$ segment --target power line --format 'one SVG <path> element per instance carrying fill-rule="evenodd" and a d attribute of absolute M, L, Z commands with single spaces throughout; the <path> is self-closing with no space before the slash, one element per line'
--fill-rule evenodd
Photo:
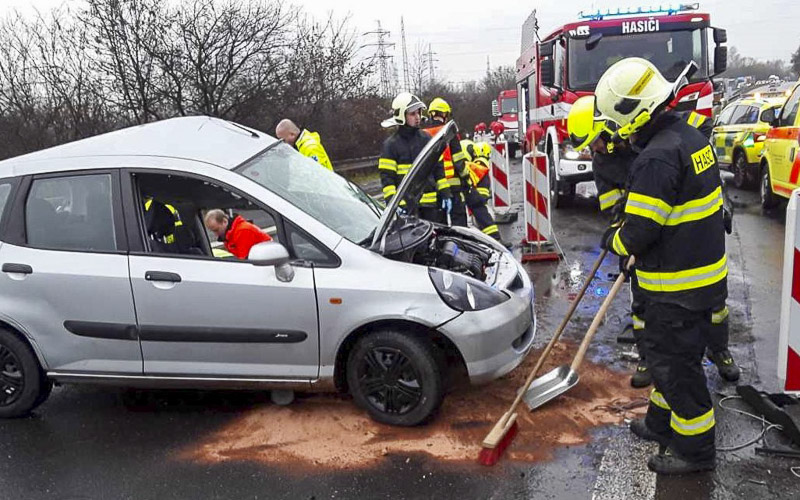
<path fill-rule="evenodd" d="M 390 35 L 389 31 L 382 28 L 378 19 L 376 30 L 364 33 L 364 35 L 377 35 L 377 42 L 364 45 L 361 47 L 373 46 L 377 47 L 375 56 L 378 60 L 379 64 L 380 90 L 380 95 L 386 97 L 395 93 L 393 82 L 392 74 L 390 66 L 392 57 L 387 51 L 388 48 L 394 47 L 395 44 L 387 41 Z"/>
<path fill-rule="evenodd" d="M 404 20 L 401 15 L 401 34 L 402 42 L 403 64 L 404 91 L 410 91 L 409 78 L 409 66 L 407 50 L 406 38 L 404 24 Z"/>

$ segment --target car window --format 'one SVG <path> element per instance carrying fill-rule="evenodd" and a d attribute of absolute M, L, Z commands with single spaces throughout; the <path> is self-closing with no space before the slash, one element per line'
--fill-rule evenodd
<path fill-rule="evenodd" d="M 272 214 L 258 206 L 253 201 L 243 197 L 220 184 L 189 176 L 154 173 L 134 173 L 133 178 L 141 202 L 140 215 L 146 240 L 145 250 L 150 253 L 194 256 L 225 259 L 235 259 L 230 244 L 226 246 L 225 236 L 239 217 L 250 228 L 255 224 L 256 230 L 266 236 L 265 240 L 278 239 L 276 224 Z M 228 223 L 224 225 L 215 225 L 221 236 L 206 227 L 205 220 L 207 214 L 213 210 L 219 210 Z M 247 250 L 242 250 L 239 257 L 246 258 Z"/>
<path fill-rule="evenodd" d="M 755 124 L 758 120 L 759 112 L 759 108 L 754 106 L 746 106 L 744 111 L 739 118 L 736 124 Z"/>
<path fill-rule="evenodd" d="M 111 176 L 107 174 L 100 174 L 37 179 L 33 181 L 26 203 L 25 212 L 26 244 L 36 247 L 64 250 L 117 251 L 117 244 L 113 216 L 113 208 L 111 188 Z"/>
<path fill-rule="evenodd" d="M 717 126 L 723 126 L 729 124 L 731 116 L 736 106 L 729 106 L 723 110 L 719 117 L 717 121 Z"/>
<path fill-rule="evenodd" d="M 798 112 L 798 104 L 800 104 L 800 86 L 793 93 L 784 105 L 780 118 L 780 126 L 784 127 L 787 126 L 793 126 Z"/>
<path fill-rule="evenodd" d="M 312 262 L 315 264 L 326 266 L 337 264 L 337 259 L 322 247 L 311 239 L 308 235 L 287 220 L 286 225 L 287 239 L 290 245 L 292 251 L 293 257 Z"/>
<path fill-rule="evenodd" d="M 3 213 L 9 197 L 10 191 L 11 193 L 12 183 L 9 181 L 0 181 L 0 218 Z M 0 223 L 2 223 L 2 219 L 0 219 Z"/>
<path fill-rule="evenodd" d="M 729 124 L 737 124 L 741 123 L 740 121 L 746 113 L 748 106 L 736 106 L 730 119 Z"/>

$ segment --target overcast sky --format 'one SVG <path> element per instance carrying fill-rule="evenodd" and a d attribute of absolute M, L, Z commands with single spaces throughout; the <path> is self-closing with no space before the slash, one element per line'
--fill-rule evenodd
<path fill-rule="evenodd" d="M 323 18 L 331 11 L 338 17 L 350 15 L 353 24 L 359 32 L 375 30 L 379 19 L 383 28 L 391 31 L 391 41 L 395 43 L 395 61 L 400 72 L 402 68 L 400 17 L 404 16 L 408 51 L 410 58 L 419 42 L 429 43 L 435 55 L 437 74 L 455 82 L 480 78 L 485 73 L 488 55 L 492 67 L 499 65 L 513 65 L 520 53 L 520 26 L 534 8 L 538 10 L 539 23 L 542 36 L 565 23 L 575 21 L 580 10 L 659 5 L 659 0 L 637 2 L 626 0 L 613 1 L 561 0 L 504 0 L 493 2 L 489 0 L 401 0 L 397 1 L 373 0 L 289 0 L 291 4 L 303 7 L 306 12 Z M 800 0 L 701 0 L 700 11 L 710 13 L 713 25 L 728 29 L 728 46 L 735 46 L 742 55 L 763 59 L 789 59 L 800 43 Z M 15 8 L 30 11 L 34 8 L 45 10 L 61 4 L 63 0 L 0 0 L 0 13 Z M 376 40 L 365 38 L 364 43 Z"/>

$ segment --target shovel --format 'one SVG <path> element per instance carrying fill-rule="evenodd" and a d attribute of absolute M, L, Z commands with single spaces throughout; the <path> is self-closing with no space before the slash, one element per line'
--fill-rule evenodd
<path fill-rule="evenodd" d="M 587 332 L 571 365 L 562 365 L 532 382 L 525 394 L 524 399 L 528 407 L 533 410 L 556 398 L 578 384 L 579 380 L 578 369 L 599 326 L 609 307 L 625 280 L 625 274 L 621 272 L 593 320 Z M 635 259 L 631 256 L 626 267 L 630 268 Z"/>

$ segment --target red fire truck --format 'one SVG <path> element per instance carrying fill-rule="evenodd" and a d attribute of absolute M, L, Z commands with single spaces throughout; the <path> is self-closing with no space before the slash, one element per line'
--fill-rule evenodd
<path fill-rule="evenodd" d="M 504 127 L 504 131 L 503 135 L 508 143 L 509 155 L 513 158 L 517 150 L 520 149 L 521 139 L 519 131 L 518 104 L 518 94 L 516 89 L 500 91 L 496 100 L 492 102 L 492 113 Z"/>
<path fill-rule="evenodd" d="M 599 79 L 609 66 L 626 57 L 642 57 L 654 63 L 668 80 L 674 80 L 690 61 L 694 60 L 700 68 L 672 104 L 678 110 L 694 110 L 711 117 L 713 101 L 712 77 L 725 71 L 727 63 L 726 30 L 710 27 L 710 15 L 696 12 L 698 4 L 691 4 L 665 10 L 653 9 L 620 10 L 579 14 L 579 21 L 562 26 L 543 38 L 539 38 L 535 10 L 523 25 L 522 38 L 523 51 L 516 64 L 520 130 L 526 130 L 523 146 L 527 152 L 536 144 L 550 157 L 551 204 L 557 207 L 574 195 L 576 183 L 592 180 L 590 150 L 575 151 L 568 142 L 566 119 L 572 103 L 580 97 L 592 94 Z M 709 38 L 713 39 L 714 46 L 712 51 Z"/>

